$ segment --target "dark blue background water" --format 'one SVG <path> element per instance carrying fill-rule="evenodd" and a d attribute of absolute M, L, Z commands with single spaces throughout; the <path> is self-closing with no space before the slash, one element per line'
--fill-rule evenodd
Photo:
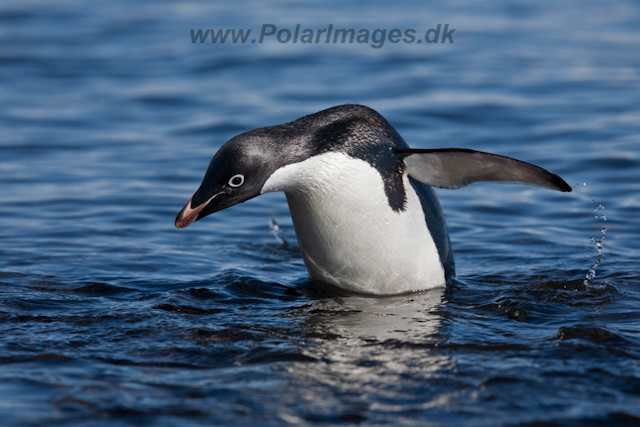
<path fill-rule="evenodd" d="M 134 424 L 175 425 L 389 424 L 394 425 L 640 425 L 640 196 L 640 9 L 634 1 L 501 2 L 461 1 L 439 6 L 416 2 L 326 2 L 302 5 L 294 2 L 97 2 L 61 1 L 54 4 L 8 0 L 0 4 L 0 413 L 3 425 L 93 425 Z M 282 123 L 333 105 L 356 102 L 379 110 L 414 147 L 464 147 L 512 156 L 556 171 L 575 188 L 568 195 L 531 187 L 479 184 L 456 191 L 437 190 L 448 219 L 459 277 L 448 290 L 388 299 L 345 298 L 314 290 L 307 278 L 283 194 L 269 194 L 209 217 L 181 231 L 173 227 L 174 217 L 198 186 L 212 154 L 233 135 L 257 127 Z M 441 23 L 456 29 L 453 44 L 313 45 L 266 43 L 245 45 L 191 44 L 191 28 L 248 28 L 257 33 L 264 22 L 293 30 L 298 23 L 311 28 L 415 29 L 418 34 Z M 597 258 L 596 244 L 606 226 L 603 258 L 592 282 L 582 282 Z M 269 219 L 277 218 L 290 244 L 281 246 L 269 231 Z"/>

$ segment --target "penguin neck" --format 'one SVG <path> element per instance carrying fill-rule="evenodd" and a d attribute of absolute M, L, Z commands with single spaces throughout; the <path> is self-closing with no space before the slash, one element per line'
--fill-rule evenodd
<path fill-rule="evenodd" d="M 445 276 L 435 243 L 428 229 L 419 198 L 409 183 L 407 176 L 402 177 L 407 199 L 405 211 L 394 211 L 390 206 L 381 174 L 367 162 L 336 152 L 329 152 L 280 168 L 265 183 L 262 192 L 285 191 L 299 244 L 311 279 L 355 293 L 378 295 L 392 295 L 445 286 Z"/>

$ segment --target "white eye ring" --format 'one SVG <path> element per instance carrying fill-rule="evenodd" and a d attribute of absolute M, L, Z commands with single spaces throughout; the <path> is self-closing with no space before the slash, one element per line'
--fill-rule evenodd
<path fill-rule="evenodd" d="M 240 187 L 244 182 L 244 176 L 241 174 L 237 174 L 230 178 L 230 179 L 228 183 L 231 187 Z M 235 181 L 237 177 L 238 179 L 239 177 L 240 181 L 239 183 L 234 183 L 234 179 Z"/>

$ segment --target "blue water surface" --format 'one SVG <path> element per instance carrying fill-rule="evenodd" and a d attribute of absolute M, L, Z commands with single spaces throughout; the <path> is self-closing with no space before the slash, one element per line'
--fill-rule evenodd
<path fill-rule="evenodd" d="M 633 1 L 460 1 L 437 5 L 420 2 L 165 2 L 3 1 L 0 6 L 0 417 L 3 425 L 340 425 L 569 426 L 640 425 L 640 178 L 640 7 Z M 342 103 L 360 103 L 376 109 L 388 119 L 413 148 L 463 147 L 510 156 L 548 168 L 565 178 L 575 191 L 563 194 L 533 187 L 478 184 L 455 191 L 436 190 L 447 216 L 457 267 L 457 278 L 448 289 L 395 298 L 340 297 L 314 288 L 307 276 L 283 193 L 265 195 L 211 216 L 180 231 L 173 226 L 174 217 L 197 188 L 212 155 L 230 137 L 253 128 L 278 124 Z M 317 44 L 279 43 L 274 39 L 247 44 L 191 43 L 190 29 L 249 29 L 258 34 L 264 23 L 294 31 L 296 23 L 306 28 L 415 29 L 418 36 L 440 24 L 454 28 L 453 43 Z M 276 218 L 288 243 L 280 244 L 269 231 L 269 221 Z"/>

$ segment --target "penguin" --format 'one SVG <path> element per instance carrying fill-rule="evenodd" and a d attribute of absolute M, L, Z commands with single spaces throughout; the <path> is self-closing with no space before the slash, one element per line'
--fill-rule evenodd
<path fill-rule="evenodd" d="M 543 168 L 508 157 L 467 149 L 412 149 L 386 119 L 373 109 L 360 105 L 350 104 L 333 107 L 284 124 L 260 128 L 237 135 L 224 144 L 211 160 L 201 185 L 177 216 L 174 226 L 183 228 L 206 216 L 268 192 L 284 191 L 288 203 L 297 239 L 312 282 L 343 294 L 378 296 L 398 295 L 444 287 L 455 274 L 455 264 L 444 214 L 432 187 L 457 189 L 479 181 L 527 184 L 570 193 L 571 187 L 559 176 Z"/>

